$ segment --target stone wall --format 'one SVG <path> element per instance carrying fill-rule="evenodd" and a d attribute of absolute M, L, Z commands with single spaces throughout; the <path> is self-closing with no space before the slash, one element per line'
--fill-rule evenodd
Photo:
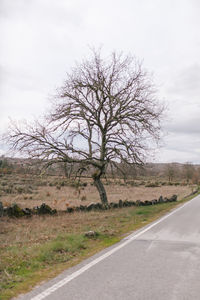
<path fill-rule="evenodd" d="M 91 203 L 88 205 L 82 205 L 74 207 L 68 207 L 66 211 L 66 213 L 80 212 L 88 212 L 94 210 L 105 210 L 119 208 L 135 206 L 147 206 L 160 204 L 162 203 L 173 202 L 177 201 L 177 195 L 174 195 L 170 198 L 168 198 L 160 196 L 159 199 L 154 199 L 150 201 L 149 200 L 143 201 L 138 200 L 135 202 L 136 201 L 132 201 L 124 200 L 126 201 L 119 200 L 119 202 L 113 202 L 106 204 L 108 205 L 104 205 L 101 203 Z M 15 203 L 10 206 L 4 208 L 2 202 L 0 202 L 0 217 L 4 216 L 15 217 L 29 216 L 36 215 L 42 215 L 47 214 L 52 215 L 57 213 L 57 210 L 53 209 L 49 206 L 44 203 L 40 206 L 34 207 L 33 209 L 27 208 L 22 209 L 22 208 Z"/>

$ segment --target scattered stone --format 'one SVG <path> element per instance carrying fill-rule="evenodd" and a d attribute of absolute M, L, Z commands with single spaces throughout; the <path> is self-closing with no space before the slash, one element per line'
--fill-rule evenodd
<path fill-rule="evenodd" d="M 37 212 L 39 215 L 42 214 L 54 214 L 58 211 L 54 210 L 52 210 L 52 208 L 44 203 L 41 203 L 43 204 L 39 207 L 37 207 Z"/>
<path fill-rule="evenodd" d="M 3 203 L 0 201 L 0 217 L 2 217 L 4 213 Z"/>
<path fill-rule="evenodd" d="M 141 206 L 141 200 L 137 200 L 136 202 L 136 206 Z"/>
<path fill-rule="evenodd" d="M 104 210 L 118 208 L 133 206 L 145 206 L 157 204 L 162 203 L 173 202 L 177 201 L 177 195 L 174 195 L 170 198 L 160 196 L 158 200 L 156 199 L 150 200 L 152 201 L 146 200 L 144 201 L 138 200 L 135 202 L 126 200 L 124 201 L 120 199 L 118 203 L 116 202 L 112 202 L 107 204 L 97 203 L 92 202 L 87 206 L 81 205 L 77 207 L 67 207 L 66 211 L 67 213 L 71 213 L 76 211 L 78 211 Z M 43 202 L 41 206 L 37 206 L 32 209 L 28 208 L 24 208 L 24 209 L 21 208 L 15 203 L 8 207 L 3 207 L 3 205 L 1 201 L 0 202 L 0 217 L 6 215 L 11 217 L 15 217 L 30 216 L 33 214 L 40 214 L 38 215 L 47 214 L 56 214 L 58 210 L 52 208 L 44 203 Z M 89 233 L 89 235 L 92 234 L 93 233 Z"/>
<path fill-rule="evenodd" d="M 152 205 L 154 203 L 151 201 L 145 200 L 144 203 L 145 207 L 147 205 Z"/>
<path fill-rule="evenodd" d="M 110 208 L 109 204 L 102 204 L 102 210 L 106 210 L 110 209 Z"/>
<path fill-rule="evenodd" d="M 37 206 L 35 206 L 35 208 L 34 206 L 32 210 L 33 214 L 37 214 L 38 212 L 39 207 Z"/>
<path fill-rule="evenodd" d="M 22 210 L 24 214 L 24 215 L 29 216 L 33 215 L 32 214 L 32 210 L 28 208 L 24 208 L 26 209 L 22 209 Z"/>
<path fill-rule="evenodd" d="M 170 200 L 172 202 L 178 201 L 177 200 L 177 195 L 173 195 Z"/>
<path fill-rule="evenodd" d="M 95 206 L 95 208 L 100 210 L 101 209 L 103 208 L 103 204 L 101 203 L 96 203 Z"/>
<path fill-rule="evenodd" d="M 87 206 L 81 205 L 79 207 L 80 211 L 85 211 L 87 208 Z"/>
<path fill-rule="evenodd" d="M 123 203 L 124 208 L 125 207 L 129 206 L 129 203 L 126 199 Z"/>
<path fill-rule="evenodd" d="M 123 206 L 123 202 L 120 198 L 119 203 L 119 207 L 122 208 Z"/>
<path fill-rule="evenodd" d="M 85 234 L 85 237 L 91 238 L 94 238 L 98 236 L 99 234 L 97 232 L 93 231 L 87 231 L 89 232 L 85 232 L 84 236 Z"/>
<path fill-rule="evenodd" d="M 109 204 L 110 208 L 111 209 L 120 207 L 119 206 L 119 204 L 115 202 L 112 202 Z"/>
<path fill-rule="evenodd" d="M 13 217 L 20 217 L 24 216 L 24 213 L 22 209 L 15 203 L 14 203 L 9 207 L 7 207 L 7 211 L 6 211 L 8 216 Z"/>
<path fill-rule="evenodd" d="M 192 192 L 192 193 L 185 197 L 186 198 L 189 196 L 191 196 L 195 194 L 199 191 L 199 188 L 197 188 L 197 189 Z"/>
<path fill-rule="evenodd" d="M 90 211 L 95 209 L 96 207 L 95 208 L 95 203 L 91 202 L 93 203 L 90 203 L 87 207 L 87 211 Z"/>
<path fill-rule="evenodd" d="M 70 213 L 74 212 L 74 208 L 72 207 L 68 207 L 67 210 L 68 213 Z"/>

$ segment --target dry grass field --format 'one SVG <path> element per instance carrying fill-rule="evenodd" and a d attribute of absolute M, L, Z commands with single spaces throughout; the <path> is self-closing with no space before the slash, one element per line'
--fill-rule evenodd
<path fill-rule="evenodd" d="M 44 177 L 25 175 L 8 175 L 1 178 L 0 188 L 1 198 L 0 198 L 4 206 L 8 206 L 12 203 L 17 203 L 23 208 L 27 207 L 31 208 L 40 205 L 44 202 L 53 208 L 60 210 L 64 210 L 69 206 L 77 206 L 81 204 L 87 205 L 93 202 L 99 202 L 99 196 L 95 186 L 93 186 L 92 181 L 89 179 L 82 180 L 80 185 L 78 185 L 77 181 L 67 181 L 65 177 L 48 176 Z M 158 183 L 156 187 L 146 187 L 146 182 L 133 181 L 129 182 L 132 184 L 125 184 L 119 180 L 117 182 L 104 180 L 106 192 L 107 192 L 109 202 L 118 202 L 120 199 L 132 201 L 141 200 L 141 201 L 157 199 L 162 195 L 164 197 L 169 197 L 174 194 L 178 194 L 178 199 L 181 199 L 191 193 L 195 188 L 195 186 L 183 185 L 163 185 L 162 183 Z"/>
<path fill-rule="evenodd" d="M 177 205 L 187 200 L 182 198 L 191 193 L 196 187 L 182 184 L 174 185 L 165 185 L 161 182 L 155 184 L 140 181 L 134 182 L 132 181 L 125 185 L 122 181 L 115 182 L 110 180 L 104 182 L 109 201 L 130 200 L 151 200 L 160 196 L 166 197 L 174 194 L 178 194 L 179 203 L 173 202 L 143 207 L 125 207 L 121 209 L 85 212 L 76 212 L 72 214 L 67 214 L 62 211 L 55 215 L 46 215 L 42 216 L 34 215 L 30 218 L 25 217 L 19 218 L 12 218 L 4 216 L 0 218 L 0 299 L 10 299 L 22 292 L 26 292 L 32 287 L 41 281 L 53 277 L 58 274 L 63 270 L 79 262 L 85 258 L 110 245 L 118 241 L 126 234 L 143 226 L 159 217 Z M 37 206 L 44 202 L 54 208 L 61 210 L 65 210 L 67 206 L 71 206 L 90 203 L 99 201 L 98 194 L 90 179 L 83 179 L 79 185 L 74 181 L 67 181 L 66 178 L 51 176 L 42 177 L 38 176 L 22 175 L 16 175 L 12 174 L 0 177 L 0 200 L 5 206 L 15 202 L 23 207 L 30 207 Z M 97 237 L 92 240 L 84 236 L 86 231 L 93 230 L 98 233 Z M 158 187 L 146 187 L 150 185 L 155 185 Z"/>

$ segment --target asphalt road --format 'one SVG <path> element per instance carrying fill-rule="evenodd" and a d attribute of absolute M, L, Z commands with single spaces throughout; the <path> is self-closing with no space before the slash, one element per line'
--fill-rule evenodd
<path fill-rule="evenodd" d="M 151 224 L 131 235 L 119 243 L 107 249 L 85 261 L 75 267 L 68 270 L 49 282 L 35 289 L 30 293 L 20 297 L 19 300 L 43 300 L 41 299 L 51 300 L 124 300 L 134 299 L 141 300 L 196 300 L 200 299 L 200 195 L 163 218 Z"/>

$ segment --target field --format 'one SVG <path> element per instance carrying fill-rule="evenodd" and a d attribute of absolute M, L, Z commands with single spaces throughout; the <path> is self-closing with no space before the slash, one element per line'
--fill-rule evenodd
<path fill-rule="evenodd" d="M 55 176 L 46 176 L 42 177 L 38 176 L 24 175 L 17 176 L 13 175 L 6 175 L 1 179 L 0 188 L 1 200 L 4 206 L 8 206 L 12 203 L 17 203 L 23 208 L 27 207 L 31 208 L 45 203 L 58 210 L 64 210 L 69 206 L 78 206 L 81 204 L 87 205 L 93 202 L 99 202 L 99 196 L 95 186 L 90 179 L 82 179 L 81 182 L 70 180 L 70 181 L 63 177 Z M 120 199 L 132 201 L 141 200 L 141 201 L 157 199 L 162 195 L 164 197 L 169 197 L 174 194 L 178 194 L 178 199 L 181 199 L 191 193 L 195 189 L 194 185 L 188 185 L 177 183 L 168 186 L 166 182 L 154 182 L 138 180 L 129 180 L 126 184 L 121 180 L 107 180 L 103 179 L 109 202 L 118 202 Z"/>
<path fill-rule="evenodd" d="M 82 203 L 86 204 L 99 201 L 98 195 L 95 188 L 89 179 L 82 179 L 81 183 L 70 181 L 66 181 L 65 178 L 53 176 L 43 177 L 19 175 L 6 175 L 1 178 L 1 200 L 4 206 L 14 202 L 18 203 L 23 207 L 32 207 L 45 202 L 51 206 L 60 210 L 57 215 L 51 216 L 46 215 L 42 216 L 33 215 L 30 219 L 26 217 L 18 218 L 0 217 L 0 299 L 10 299 L 20 293 L 27 291 L 40 282 L 53 277 L 65 269 L 76 264 L 85 258 L 118 241 L 128 233 L 141 227 L 161 216 L 173 208 L 180 203 L 188 200 L 189 198 L 182 199 L 197 187 L 177 184 L 175 185 L 166 185 L 160 182 L 153 182 L 131 181 L 125 185 L 122 180 L 114 181 L 105 181 L 105 185 L 108 195 L 109 201 L 128 200 L 149 200 L 163 196 L 170 196 L 174 194 L 178 194 L 178 202 L 160 204 L 151 206 L 141 207 L 127 207 L 108 210 L 104 211 L 76 212 L 72 214 L 67 214 L 63 211 L 67 206 L 79 205 Z M 95 238 L 87 238 L 84 233 L 90 230 L 96 232 Z"/>

